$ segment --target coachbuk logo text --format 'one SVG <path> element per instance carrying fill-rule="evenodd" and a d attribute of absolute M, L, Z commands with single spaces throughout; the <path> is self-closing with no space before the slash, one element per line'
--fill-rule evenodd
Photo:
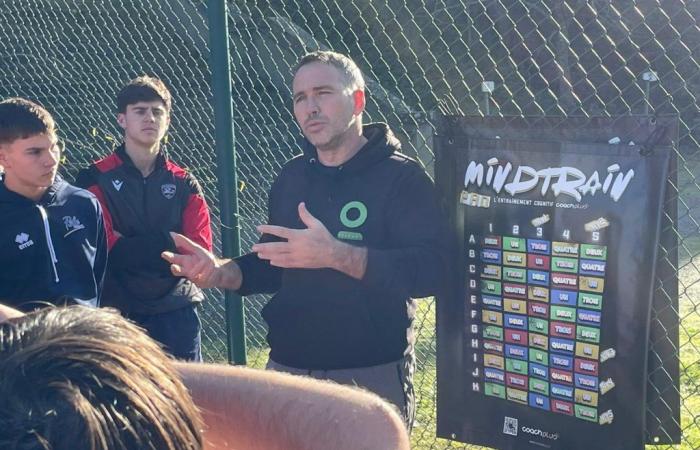
<path fill-rule="evenodd" d="M 560 434 L 556 433 L 552 433 L 544 431 L 539 429 L 522 426 L 521 429 L 522 432 L 535 436 L 537 436 L 552 440 L 557 440 Z"/>

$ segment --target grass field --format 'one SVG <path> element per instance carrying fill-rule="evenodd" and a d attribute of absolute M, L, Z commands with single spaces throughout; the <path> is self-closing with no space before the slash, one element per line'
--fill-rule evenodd
<path fill-rule="evenodd" d="M 700 256 L 693 260 L 689 260 L 681 270 L 679 280 L 679 290 L 681 294 L 679 301 L 680 310 L 679 315 L 681 324 L 679 341 L 680 351 L 681 395 L 681 427 L 683 431 L 683 444 L 677 448 L 688 449 L 695 449 L 700 448 Z M 700 253 L 700 242 L 696 242 L 692 246 L 696 255 Z"/>

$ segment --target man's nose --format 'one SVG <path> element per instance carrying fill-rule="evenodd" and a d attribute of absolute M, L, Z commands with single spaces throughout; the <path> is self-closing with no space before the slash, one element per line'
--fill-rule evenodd
<path fill-rule="evenodd" d="M 45 165 L 48 166 L 52 166 L 57 165 L 60 160 L 61 154 L 60 150 L 57 148 L 47 152 L 48 156 L 45 160 Z"/>
<path fill-rule="evenodd" d="M 311 117 L 318 115 L 320 112 L 320 107 L 318 101 L 314 98 L 316 97 L 311 97 L 307 103 L 307 114 Z"/>

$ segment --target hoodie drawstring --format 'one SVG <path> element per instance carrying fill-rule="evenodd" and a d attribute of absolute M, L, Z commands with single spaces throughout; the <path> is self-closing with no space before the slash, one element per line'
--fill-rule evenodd
<path fill-rule="evenodd" d="M 55 282 L 58 283 L 59 281 L 56 264 L 58 263 L 55 250 L 52 242 L 48 218 L 46 211 L 41 205 L 36 205 L 40 212 L 43 222 L 46 239 L 47 244 L 51 258 L 52 265 L 55 278 Z"/>

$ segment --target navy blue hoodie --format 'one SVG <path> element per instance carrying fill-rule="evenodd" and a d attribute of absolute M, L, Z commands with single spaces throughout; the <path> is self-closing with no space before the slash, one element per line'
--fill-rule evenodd
<path fill-rule="evenodd" d="M 0 302 L 23 309 L 30 307 L 30 302 L 70 303 L 74 302 L 91 306 L 98 306 L 107 257 L 107 243 L 100 205 L 94 195 L 85 190 L 77 188 L 57 177 L 54 183 L 37 203 L 32 200 L 7 189 L 4 182 L 0 181 L 0 296 Z"/>
<path fill-rule="evenodd" d="M 298 215 L 297 205 L 304 201 L 311 214 L 322 222 L 333 236 L 348 243 L 368 248 L 366 273 L 361 281 L 331 269 L 278 269 L 251 253 L 236 259 L 243 273 L 243 284 L 239 290 L 242 295 L 265 292 L 275 294 L 262 311 L 269 328 L 268 339 L 271 349 L 270 357 L 276 362 L 292 367 L 311 370 L 367 367 L 397 360 L 412 350 L 413 340 L 411 330 L 415 307 L 412 297 L 423 297 L 436 294 L 441 287 L 446 269 L 448 237 L 446 221 L 438 206 L 433 182 L 417 162 L 398 152 L 400 144 L 385 124 L 365 125 L 363 132 L 368 141 L 354 157 L 339 167 L 325 167 L 318 162 L 316 149 L 307 142 L 304 154 L 292 159 L 283 167 L 269 194 L 269 223 L 297 229 L 305 228 Z M 262 235 L 261 242 L 274 240 L 270 235 Z"/>

